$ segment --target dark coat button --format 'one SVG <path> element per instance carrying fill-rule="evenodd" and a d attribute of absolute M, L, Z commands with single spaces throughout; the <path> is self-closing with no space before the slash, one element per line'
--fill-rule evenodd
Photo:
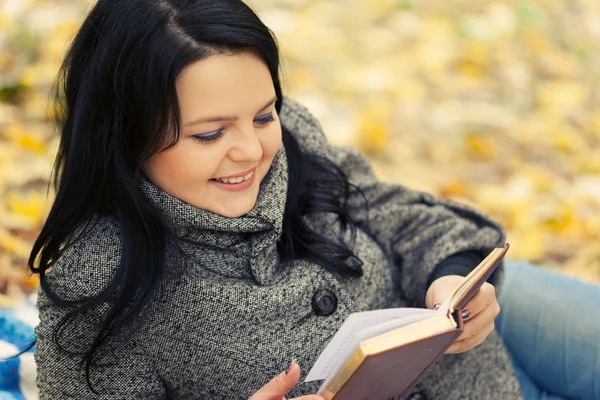
<path fill-rule="evenodd" d="M 337 308 L 337 296 L 331 291 L 327 289 L 322 289 L 317 291 L 314 295 L 312 299 L 312 307 L 316 314 L 320 315 L 325 316 L 332 314 Z"/>

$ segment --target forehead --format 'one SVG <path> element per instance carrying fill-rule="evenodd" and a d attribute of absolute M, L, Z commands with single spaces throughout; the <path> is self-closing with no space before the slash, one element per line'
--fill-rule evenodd
<path fill-rule="evenodd" d="M 176 81 L 177 93 L 183 118 L 197 118 L 207 115 L 230 115 L 234 111 L 236 115 L 244 112 L 253 113 L 263 104 L 275 95 L 275 91 L 269 70 L 263 59 L 253 52 L 246 51 L 235 54 L 215 54 L 189 65 L 181 71 Z"/>

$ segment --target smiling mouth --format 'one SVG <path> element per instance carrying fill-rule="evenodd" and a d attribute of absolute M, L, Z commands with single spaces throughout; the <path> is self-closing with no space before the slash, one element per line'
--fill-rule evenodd
<path fill-rule="evenodd" d="M 251 179 L 255 172 L 254 170 L 244 176 L 229 178 L 214 178 L 210 180 L 212 180 L 220 183 L 231 184 L 238 184 L 248 180 Z"/>

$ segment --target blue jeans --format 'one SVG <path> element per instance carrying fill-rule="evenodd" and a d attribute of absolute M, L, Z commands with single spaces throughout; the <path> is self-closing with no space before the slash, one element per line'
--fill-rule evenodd
<path fill-rule="evenodd" d="M 592 284 L 522 262 L 506 261 L 504 284 L 498 298 L 501 311 L 495 322 L 497 330 L 503 339 L 508 349 L 526 400 L 551 399 L 593 399 L 600 400 L 600 285 Z"/>

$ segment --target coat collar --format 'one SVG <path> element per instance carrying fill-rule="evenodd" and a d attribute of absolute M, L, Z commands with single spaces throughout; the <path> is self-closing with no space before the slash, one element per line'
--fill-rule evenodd
<path fill-rule="evenodd" d="M 217 274 L 232 278 L 253 279 L 260 285 L 267 285 L 271 282 L 279 264 L 276 243 L 282 233 L 283 215 L 287 196 L 288 172 L 285 150 L 282 144 L 276 155 L 269 171 L 261 183 L 257 201 L 254 208 L 246 215 L 236 218 L 228 218 L 193 206 L 163 191 L 148 180 L 145 176 L 141 175 L 136 182 L 140 190 L 163 215 L 165 222 L 170 224 L 185 255 L 191 260 L 195 267 L 200 267 Z"/>

